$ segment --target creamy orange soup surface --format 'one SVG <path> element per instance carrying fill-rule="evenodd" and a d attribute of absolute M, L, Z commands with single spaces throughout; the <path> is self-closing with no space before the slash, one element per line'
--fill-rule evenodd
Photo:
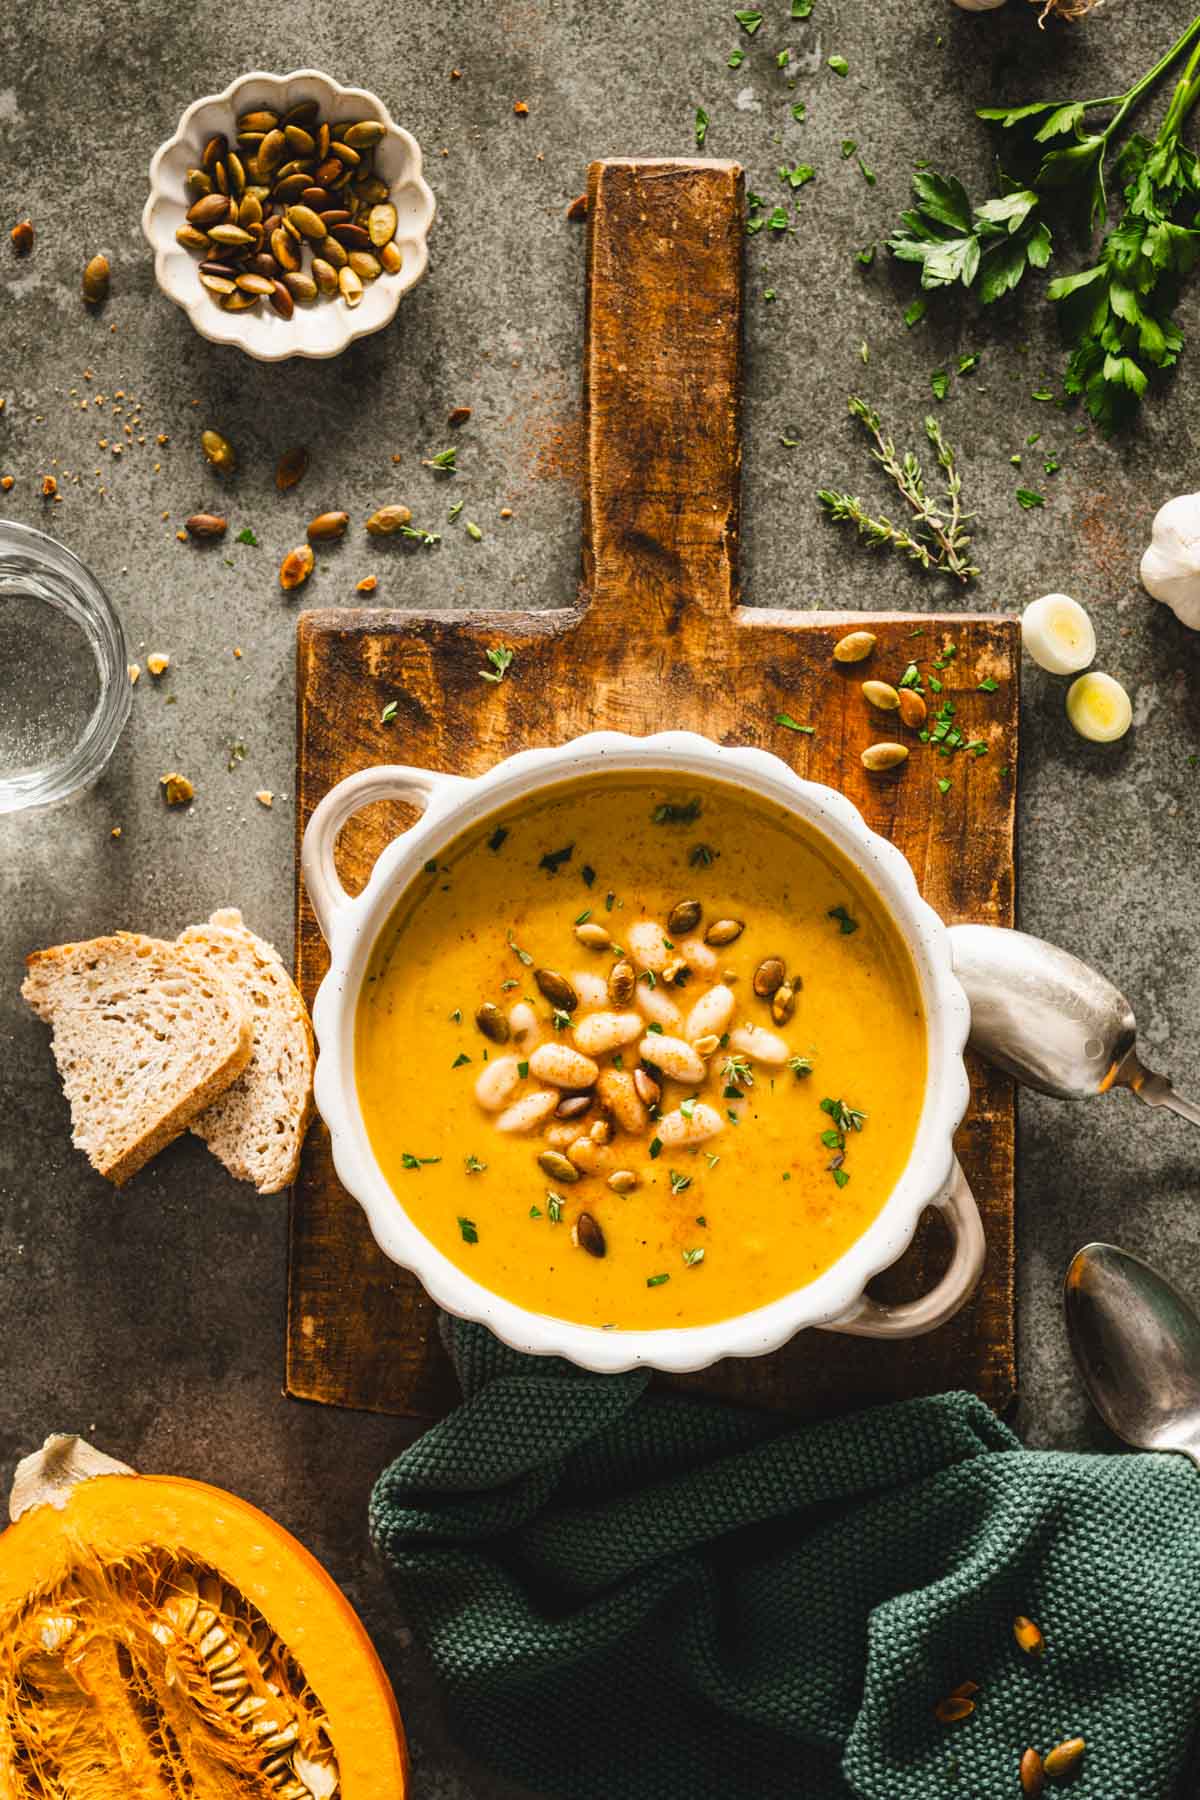
<path fill-rule="evenodd" d="M 880 901 L 830 842 L 777 807 L 725 785 L 619 774 L 550 788 L 465 831 L 409 886 L 375 945 L 356 1011 L 356 1077 L 362 1113 L 379 1167 L 413 1221 L 448 1257 L 486 1287 L 527 1308 L 603 1329 L 696 1326 L 749 1311 L 813 1281 L 861 1237 L 886 1202 L 910 1155 L 926 1086 L 926 1026 L 909 951 Z"/>

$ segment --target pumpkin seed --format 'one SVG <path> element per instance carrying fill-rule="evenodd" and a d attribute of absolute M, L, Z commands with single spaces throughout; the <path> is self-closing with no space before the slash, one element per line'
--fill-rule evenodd
<path fill-rule="evenodd" d="M 912 688 L 903 688 L 898 690 L 899 712 L 902 722 L 911 729 L 919 729 L 925 724 L 927 717 L 927 708 L 924 698 Z"/>
<path fill-rule="evenodd" d="M 360 151 L 371 147 L 379 142 L 385 134 L 385 127 L 382 122 L 375 120 L 364 120 L 351 125 L 343 133 L 345 143 Z"/>
<path fill-rule="evenodd" d="M 1036 1800 L 1043 1794 L 1045 1774 L 1043 1760 L 1036 1750 L 1031 1747 L 1025 1750 L 1020 1760 L 1019 1771 L 1022 1793 L 1029 1800 Z"/>
<path fill-rule="evenodd" d="M 316 139 L 299 124 L 286 124 L 283 129 L 289 147 L 300 157 L 314 157 L 316 150 Z"/>
<path fill-rule="evenodd" d="M 219 159 L 213 166 L 213 177 L 215 181 L 216 189 L 221 195 L 229 196 L 229 180 L 225 163 Z"/>
<path fill-rule="evenodd" d="M 607 986 L 609 998 L 617 1006 L 624 1007 L 631 1001 L 636 990 L 637 975 L 631 963 L 622 959 L 613 965 L 609 972 Z"/>
<path fill-rule="evenodd" d="M 590 949 L 601 950 L 608 948 L 611 943 L 610 934 L 601 924 L 588 921 L 576 926 L 574 932 L 576 939 Z"/>
<path fill-rule="evenodd" d="M 385 272 L 393 274 L 399 272 L 402 267 L 402 254 L 398 246 L 393 241 L 383 245 L 380 251 L 380 260 Z"/>
<path fill-rule="evenodd" d="M 246 311 L 258 305 L 260 296 L 235 289 L 234 292 L 224 297 L 220 303 L 225 311 L 240 312 Z"/>
<path fill-rule="evenodd" d="M 325 236 L 320 247 L 321 256 L 339 272 L 348 266 L 348 256 L 346 251 L 338 241 L 331 236 Z"/>
<path fill-rule="evenodd" d="M 327 297 L 334 295 L 338 290 L 338 279 L 337 270 L 326 260 L 314 256 L 310 267 L 320 293 Z"/>
<path fill-rule="evenodd" d="M 225 246 L 237 246 L 250 244 L 255 241 L 251 233 L 230 222 L 223 222 L 208 227 L 208 235 L 211 240 Z"/>
<path fill-rule="evenodd" d="M 1013 1633 L 1019 1648 L 1026 1654 L 1033 1657 L 1041 1657 L 1045 1648 L 1044 1634 L 1034 1621 L 1023 1615 L 1018 1615 L 1013 1622 Z"/>
<path fill-rule="evenodd" d="M 230 151 L 225 159 L 225 167 L 227 171 L 230 190 L 234 196 L 241 196 L 246 184 L 246 177 L 244 165 L 235 152 Z"/>
<path fill-rule="evenodd" d="M 606 1253 L 606 1242 L 604 1232 L 599 1224 L 590 1213 L 584 1212 L 578 1216 L 572 1231 L 573 1241 L 590 1255 L 597 1258 L 603 1258 Z"/>
<path fill-rule="evenodd" d="M 1042 1760 L 1045 1775 L 1055 1781 L 1065 1780 L 1076 1771 L 1081 1762 L 1086 1748 L 1085 1741 L 1082 1737 L 1075 1737 L 1061 1743 L 1049 1751 Z"/>
<path fill-rule="evenodd" d="M 846 635 L 834 645 L 833 654 L 835 660 L 844 663 L 855 663 L 866 659 L 872 652 L 877 641 L 875 634 L 867 631 L 857 631 Z"/>
<path fill-rule="evenodd" d="M 236 266 L 232 263 L 227 264 L 216 260 L 205 260 L 199 264 L 199 274 L 221 277 L 234 280 L 238 273 Z"/>
<path fill-rule="evenodd" d="M 631 1192 L 639 1186 L 639 1178 L 635 1171 L 629 1170 L 616 1170 L 608 1178 L 607 1185 L 613 1191 L 620 1194 Z"/>
<path fill-rule="evenodd" d="M 872 745 L 863 751 L 860 759 L 864 767 L 873 772 L 879 772 L 891 769 L 897 766 L 908 758 L 909 752 L 906 746 L 892 742 L 883 742 Z"/>
<path fill-rule="evenodd" d="M 708 1033 L 691 1040 L 693 1049 L 702 1057 L 706 1058 L 714 1054 L 720 1046 L 721 1041 L 719 1036 L 714 1033 Z"/>
<path fill-rule="evenodd" d="M 302 204 L 296 204 L 289 207 L 286 217 L 303 235 L 315 241 L 322 241 L 326 234 L 325 220 L 310 208 Z"/>
<path fill-rule="evenodd" d="M 612 1136 L 612 1124 L 607 1118 L 599 1118 L 589 1128 L 589 1136 L 594 1143 L 601 1145 L 607 1144 Z"/>
<path fill-rule="evenodd" d="M 275 280 L 272 284 L 272 291 L 269 302 L 275 311 L 285 319 L 291 319 L 294 312 L 294 303 L 291 293 L 281 280 Z"/>
<path fill-rule="evenodd" d="M 951 1724 L 961 1722 L 969 1718 L 975 1711 L 975 1704 L 972 1699 L 958 1695 L 950 1695 L 938 1702 L 934 1709 L 934 1716 L 940 1724 Z"/>
<path fill-rule="evenodd" d="M 205 429 L 201 435 L 201 448 L 207 461 L 224 473 L 230 472 L 236 464 L 236 454 L 233 447 L 222 434 L 212 429 Z"/>
<path fill-rule="evenodd" d="M 82 274 L 82 294 L 86 303 L 95 306 L 102 304 L 108 295 L 110 283 L 110 266 L 104 254 L 97 254 L 88 261 Z"/>
<path fill-rule="evenodd" d="M 755 970 L 752 983 L 755 994 L 763 998 L 770 999 L 785 981 L 786 969 L 782 959 L 773 956 L 764 959 Z"/>
<path fill-rule="evenodd" d="M 537 1161 L 543 1172 L 553 1180 L 569 1185 L 579 1181 L 580 1171 L 568 1158 L 559 1151 L 548 1149 L 538 1154 Z"/>
<path fill-rule="evenodd" d="M 273 192 L 274 201 L 289 204 L 302 200 L 302 196 L 309 190 L 309 176 L 303 171 L 299 171 L 275 181 Z"/>
<path fill-rule="evenodd" d="M 275 113 L 267 109 L 256 109 L 248 112 L 240 116 L 237 122 L 238 136 L 245 134 L 264 135 L 277 127 L 279 120 Z"/>
<path fill-rule="evenodd" d="M 592 1103 L 592 1094 L 584 1094 L 566 1095 L 559 1103 L 555 1110 L 555 1117 L 566 1120 L 571 1120 L 581 1117 L 590 1107 Z"/>
<path fill-rule="evenodd" d="M 223 536 L 227 529 L 227 520 L 222 516 L 203 513 L 198 513 L 185 520 L 185 528 L 189 535 L 196 539 L 209 539 Z"/>
<path fill-rule="evenodd" d="M 633 1072 L 634 1086 L 638 1097 L 648 1107 L 656 1106 L 662 1098 L 661 1084 L 645 1069 L 639 1068 Z"/>
<path fill-rule="evenodd" d="M 732 919 L 720 919 L 711 923 L 704 934 L 705 942 L 714 946 L 725 946 L 737 940 L 744 930 L 744 922 Z"/>
<path fill-rule="evenodd" d="M 280 167 L 287 153 L 288 145 L 284 131 L 276 127 L 268 131 L 259 145 L 256 155 L 257 169 L 264 179 L 269 179 Z"/>
<path fill-rule="evenodd" d="M 193 225 L 185 224 L 177 229 L 175 235 L 176 241 L 188 249 L 203 251 L 210 249 L 209 240 L 205 233 Z"/>
<path fill-rule="evenodd" d="M 329 147 L 331 156 L 335 157 L 344 165 L 352 169 L 358 167 L 362 161 L 358 152 L 352 146 L 341 140 L 331 138 Z"/>
<path fill-rule="evenodd" d="M 411 522 L 411 511 L 406 506 L 394 504 L 378 508 L 365 522 L 365 530 L 372 536 L 387 536 L 395 533 Z"/>
<path fill-rule="evenodd" d="M 307 536 L 311 542 L 335 541 L 343 537 L 349 522 L 349 515 L 343 511 L 330 511 L 316 516 L 310 522 L 307 528 Z"/>
<path fill-rule="evenodd" d="M 213 181 L 207 172 L 200 168 L 189 168 L 185 175 L 185 185 L 190 193 L 197 198 L 209 195 L 213 190 Z"/>
<path fill-rule="evenodd" d="M 772 1017 L 775 1024 L 782 1025 L 790 1019 L 794 1011 L 795 1003 L 795 987 L 789 982 L 785 982 L 776 991 L 771 1000 Z"/>
<path fill-rule="evenodd" d="M 534 980 L 541 994 L 554 1006 L 565 1012 L 573 1012 L 578 1006 L 578 995 L 570 981 L 556 971 L 546 968 L 536 968 L 534 972 Z"/>
<path fill-rule="evenodd" d="M 237 275 L 236 280 L 236 286 L 246 292 L 259 297 L 268 297 L 272 294 L 274 286 L 274 280 L 255 272 L 247 272 Z"/>
<path fill-rule="evenodd" d="M 206 232 L 210 227 L 226 219 L 230 212 L 230 204 L 227 197 L 218 193 L 210 192 L 194 202 L 185 215 L 187 222 Z"/>
<path fill-rule="evenodd" d="M 867 680 L 862 683 L 862 693 L 871 705 L 880 710 L 892 711 L 898 709 L 900 703 L 898 691 L 890 684 L 877 680 Z"/>
<path fill-rule="evenodd" d="M 388 201 L 371 207 L 367 219 L 367 228 L 371 243 L 380 249 L 394 238 L 398 224 L 398 215 L 396 207 Z"/>
<path fill-rule="evenodd" d="M 682 937 L 694 932 L 700 923 L 702 915 L 702 906 L 698 900 L 689 899 L 675 903 L 668 916 L 667 925 L 668 933 L 673 937 Z"/>
<path fill-rule="evenodd" d="M 511 1037 L 511 1028 L 507 1016 L 495 1003 L 488 1001 L 480 1005 L 475 1014 L 475 1022 L 481 1033 L 491 1041 L 498 1044 L 506 1043 Z"/>
<path fill-rule="evenodd" d="M 298 446 L 284 453 L 277 465 L 275 473 L 275 485 L 280 492 L 286 491 L 296 485 L 302 478 L 307 469 L 309 461 L 309 453 L 306 447 Z"/>
<path fill-rule="evenodd" d="M 330 234 L 348 250 L 365 250 L 370 248 L 370 240 L 365 228 L 352 223 L 339 223 L 331 227 Z"/>
<path fill-rule="evenodd" d="M 291 591 L 305 582 L 314 567 L 314 554 L 310 545 L 306 544 L 292 549 L 284 558 L 281 564 L 279 577 L 281 588 L 285 591 Z"/>
<path fill-rule="evenodd" d="M 244 194 L 239 204 L 237 222 L 243 229 L 248 229 L 255 224 L 261 224 L 263 217 L 262 203 L 254 194 Z"/>
<path fill-rule="evenodd" d="M 308 98 L 294 104 L 284 116 L 283 121 L 284 126 L 290 123 L 308 126 L 314 123 L 319 115 L 320 105 L 318 99 Z"/>
<path fill-rule="evenodd" d="M 301 272 L 285 272 L 282 278 L 285 286 L 294 300 L 306 302 L 314 300 L 318 292 L 316 282 L 308 274 Z"/>
<path fill-rule="evenodd" d="M 387 202 L 389 193 L 387 185 L 373 174 L 359 172 L 354 181 L 354 192 L 368 206 Z"/>
<path fill-rule="evenodd" d="M 381 263 L 373 254 L 364 250 L 355 250 L 350 252 L 348 260 L 349 266 L 363 283 L 378 279 L 383 272 Z"/>
<path fill-rule="evenodd" d="M 213 170 L 217 161 L 225 156 L 227 149 L 227 140 L 223 134 L 217 134 L 210 138 L 205 145 L 201 159 L 203 167 L 207 170 Z"/>

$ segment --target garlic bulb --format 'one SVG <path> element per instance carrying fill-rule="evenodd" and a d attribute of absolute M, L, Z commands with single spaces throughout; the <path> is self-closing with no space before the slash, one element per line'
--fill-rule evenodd
<path fill-rule="evenodd" d="M 1200 628 L 1200 492 L 1173 498 L 1161 507 L 1153 520 L 1151 541 L 1142 558 L 1140 571 L 1143 584 L 1151 595 L 1171 608 L 1183 624 L 1194 629 Z"/>
<path fill-rule="evenodd" d="M 1073 682 L 1067 693 L 1066 707 L 1070 723 L 1080 735 L 1094 742 L 1106 743 L 1115 741 L 1125 735 L 1132 721 L 1132 709 L 1129 695 L 1121 684 L 1108 674 L 1100 671 L 1090 671 Z"/>
<path fill-rule="evenodd" d="M 1087 614 L 1080 604 L 1065 594 L 1051 593 L 1031 602 L 1022 615 L 1021 625 L 1023 646 L 1035 662 L 1050 673 L 1061 675 L 1075 673 L 1087 667 L 1094 658 L 1096 647 L 1095 631 Z"/>

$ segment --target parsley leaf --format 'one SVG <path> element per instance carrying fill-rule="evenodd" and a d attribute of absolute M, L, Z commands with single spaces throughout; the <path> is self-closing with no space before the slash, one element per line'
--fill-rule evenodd
<path fill-rule="evenodd" d="M 695 131 L 695 141 L 698 149 L 704 146 L 710 121 L 707 112 L 701 107 L 697 107 L 695 111 L 694 127 Z"/>
<path fill-rule="evenodd" d="M 815 727 L 797 722 L 790 714 L 783 712 L 775 716 L 775 723 L 794 732 L 810 735 L 815 734 Z"/>
<path fill-rule="evenodd" d="M 482 679 L 497 684 L 503 680 L 514 658 L 515 652 L 511 647 L 501 646 L 486 649 L 485 655 L 492 669 L 477 671 Z"/>
<path fill-rule="evenodd" d="M 748 10 L 737 10 L 733 15 L 738 24 L 750 35 L 757 32 L 763 21 L 764 14 L 760 11 Z"/>
<path fill-rule="evenodd" d="M 474 1244 L 478 1242 L 478 1233 L 475 1222 L 459 1214 L 457 1221 L 462 1239 L 466 1244 Z"/>
<path fill-rule="evenodd" d="M 1016 491 L 1016 497 L 1019 504 L 1025 511 L 1044 507 L 1046 503 L 1043 495 L 1033 490 L 1019 487 Z"/>

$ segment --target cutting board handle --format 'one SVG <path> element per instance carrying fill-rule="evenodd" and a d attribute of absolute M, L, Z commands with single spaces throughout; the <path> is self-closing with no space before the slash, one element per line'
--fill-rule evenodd
<path fill-rule="evenodd" d="M 737 552 L 740 516 L 740 424 L 744 221 L 742 171 L 736 163 L 713 161 L 605 160 L 590 165 L 588 193 L 588 257 L 584 400 L 586 458 L 583 537 L 583 585 L 594 623 L 604 628 L 657 639 L 701 627 L 706 617 L 727 615 L 738 599 Z"/>

